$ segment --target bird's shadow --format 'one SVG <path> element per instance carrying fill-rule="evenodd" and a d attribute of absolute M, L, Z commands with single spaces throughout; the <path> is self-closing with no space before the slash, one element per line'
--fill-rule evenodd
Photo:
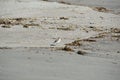
<path fill-rule="evenodd" d="M 50 46 L 57 46 L 54 44 L 50 44 Z"/>

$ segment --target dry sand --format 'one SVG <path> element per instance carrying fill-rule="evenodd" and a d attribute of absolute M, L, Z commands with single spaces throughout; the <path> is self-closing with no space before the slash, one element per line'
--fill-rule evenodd
<path fill-rule="evenodd" d="M 1 0 L 0 3 L 0 80 L 81 80 L 79 79 L 86 80 L 120 80 L 120 69 L 119 71 L 120 65 L 120 16 L 115 14 L 107 13 L 106 11 L 102 12 L 95 11 L 91 8 L 83 6 L 71 5 L 62 4 L 54 2 L 47 2 L 36 0 L 11 0 L 13 1 L 5 0 Z M 59 37 L 63 40 L 55 46 L 51 46 L 52 42 Z M 68 49 L 63 49 L 67 43 L 68 45 Z"/>

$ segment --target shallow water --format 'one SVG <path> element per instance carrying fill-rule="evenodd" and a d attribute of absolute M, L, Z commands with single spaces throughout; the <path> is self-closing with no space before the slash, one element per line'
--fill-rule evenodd
<path fill-rule="evenodd" d="M 48 0 L 51 1 L 62 1 L 66 2 L 77 5 L 83 5 L 92 7 L 99 6 L 105 7 L 109 9 L 114 11 L 115 13 L 119 13 L 120 11 L 120 0 Z"/>
<path fill-rule="evenodd" d="M 50 1 L 64 1 L 64 2 L 76 5 L 81 5 L 93 7 L 98 6 L 104 7 L 109 9 L 112 10 L 113 14 L 114 13 L 120 14 L 120 0 L 47 0 Z M 17 3 L 28 2 L 26 3 L 31 2 L 36 2 L 40 3 L 38 2 L 42 0 L 0 0 L 0 16 L 4 14 L 4 12 L 9 13 L 10 12 L 9 7 L 11 7 L 12 5 L 14 10 L 14 6 L 13 5 L 16 5 Z M 19 5 L 21 8 L 22 6 L 18 4 L 18 5 L 17 6 Z M 31 6 L 33 6 L 32 4 Z"/>

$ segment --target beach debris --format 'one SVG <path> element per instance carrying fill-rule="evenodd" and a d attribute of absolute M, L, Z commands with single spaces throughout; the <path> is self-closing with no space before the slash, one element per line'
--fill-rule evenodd
<path fill-rule="evenodd" d="M 63 20 L 68 20 L 70 18 L 65 17 L 61 17 L 58 19 Z"/>
<path fill-rule="evenodd" d="M 0 19 L 0 24 L 4 24 L 5 23 L 3 19 Z"/>
<path fill-rule="evenodd" d="M 14 20 L 19 21 L 28 20 L 25 18 L 12 18 L 9 20 Z"/>
<path fill-rule="evenodd" d="M 62 26 L 57 28 L 57 30 L 61 30 L 68 31 L 75 30 L 77 27 L 73 25 L 69 25 L 67 26 Z"/>
<path fill-rule="evenodd" d="M 70 51 L 74 52 L 75 51 L 71 48 L 67 46 L 66 46 L 63 48 L 61 49 L 65 51 Z"/>
<path fill-rule="evenodd" d="M 111 36 L 113 37 L 120 38 L 120 34 L 118 35 L 119 34 L 115 35 L 115 34 Z"/>
<path fill-rule="evenodd" d="M 7 19 L 0 19 L 0 24 L 11 24 L 11 22 Z"/>
<path fill-rule="evenodd" d="M 82 46 L 83 42 L 96 42 L 96 40 L 95 39 L 91 39 L 87 38 L 89 39 L 76 40 L 70 43 L 65 44 L 65 45 L 70 46 Z"/>
<path fill-rule="evenodd" d="M 74 50 L 69 46 L 66 46 L 62 47 L 55 47 L 56 50 L 68 51 L 69 52 L 74 52 Z"/>
<path fill-rule="evenodd" d="M 96 40 L 92 39 L 83 39 L 82 41 L 92 42 L 96 42 Z"/>
<path fill-rule="evenodd" d="M 59 3 L 70 5 L 71 5 L 71 3 L 63 1 L 59 1 Z"/>
<path fill-rule="evenodd" d="M 76 52 L 78 53 L 76 54 L 83 55 L 88 54 L 85 52 L 80 50 Z"/>
<path fill-rule="evenodd" d="M 64 31 L 75 30 L 73 28 L 67 27 L 60 27 L 56 29 L 59 30 L 66 30 Z"/>
<path fill-rule="evenodd" d="M 87 28 L 89 28 L 94 31 L 103 31 L 103 30 L 98 28 L 94 26 L 90 26 Z"/>
<path fill-rule="evenodd" d="M 0 19 L 0 24 L 6 24 L 9 25 L 7 24 L 12 25 L 22 24 L 21 21 L 26 20 L 26 18 L 2 18 L 4 19 Z"/>
<path fill-rule="evenodd" d="M 93 37 L 90 38 L 101 38 L 105 37 L 108 33 L 109 32 L 102 32 L 104 33 L 99 33 L 97 36 Z"/>
<path fill-rule="evenodd" d="M 28 28 L 30 26 L 39 26 L 39 24 L 25 24 L 24 23 L 23 28 Z"/>
<path fill-rule="evenodd" d="M 89 26 L 89 28 L 96 28 L 93 26 Z"/>
<path fill-rule="evenodd" d="M 81 45 L 80 40 L 76 40 L 71 43 L 68 43 L 64 45 L 71 46 L 81 46 L 82 44 Z"/>
<path fill-rule="evenodd" d="M 29 28 L 29 26 L 25 24 L 24 26 L 23 24 L 23 28 Z"/>
<path fill-rule="evenodd" d="M 0 47 L 0 49 L 11 49 L 13 48 L 7 47 Z"/>
<path fill-rule="evenodd" d="M 116 33 L 120 33 L 120 28 L 111 28 L 111 32 Z"/>
<path fill-rule="evenodd" d="M 0 24 L 9 25 L 13 25 L 11 26 L 18 25 L 23 25 L 25 29 L 26 28 L 29 26 L 39 26 L 39 24 L 29 23 L 26 24 L 25 22 L 29 22 L 34 20 L 36 19 L 30 18 L 2 18 L 4 19 L 0 19 Z M 3 25 L 3 27 L 4 27 L 4 26 Z"/>
<path fill-rule="evenodd" d="M 11 26 L 9 25 L 4 25 L 0 27 L 4 28 L 11 28 Z"/>
<path fill-rule="evenodd" d="M 49 29 L 57 29 L 54 27 L 49 27 Z"/>
<path fill-rule="evenodd" d="M 92 9 L 100 12 L 108 12 L 109 10 L 107 8 L 103 7 L 95 7 Z"/>

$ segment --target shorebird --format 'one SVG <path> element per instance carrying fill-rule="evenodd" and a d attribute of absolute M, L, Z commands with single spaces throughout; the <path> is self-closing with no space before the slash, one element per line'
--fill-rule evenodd
<path fill-rule="evenodd" d="M 55 46 L 57 44 L 61 42 L 61 38 L 59 36 L 51 45 L 51 46 Z"/>

